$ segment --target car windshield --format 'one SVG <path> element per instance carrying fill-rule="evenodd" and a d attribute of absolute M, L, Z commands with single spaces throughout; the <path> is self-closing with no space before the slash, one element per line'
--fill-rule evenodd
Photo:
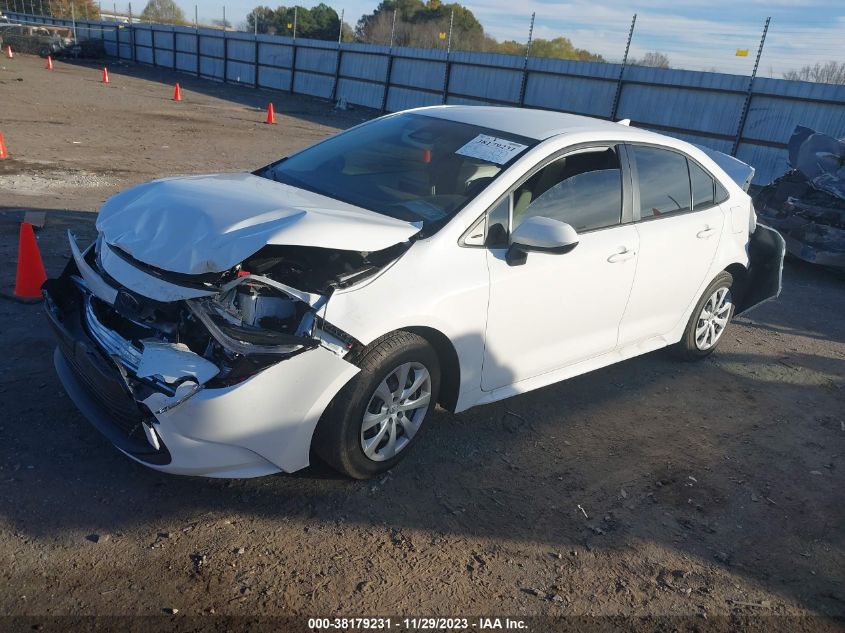
<path fill-rule="evenodd" d="M 421 223 L 429 229 L 442 226 L 460 209 L 487 186 L 502 170 L 534 144 L 536 140 L 468 124 L 417 114 L 399 114 L 380 119 L 340 134 L 260 171 L 260 175 L 399 219 Z"/>

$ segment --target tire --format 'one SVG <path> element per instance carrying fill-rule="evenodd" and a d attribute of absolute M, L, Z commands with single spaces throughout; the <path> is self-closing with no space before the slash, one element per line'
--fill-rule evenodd
<path fill-rule="evenodd" d="M 725 330 L 729 324 L 735 309 L 731 292 L 733 284 L 733 276 L 724 270 L 710 283 L 695 306 L 680 342 L 671 348 L 677 358 L 689 361 L 700 360 L 712 353 L 721 341 Z M 727 307 L 726 313 L 714 316 L 712 320 L 713 328 L 710 332 L 710 339 L 715 332 L 715 340 L 709 341 L 705 338 L 702 345 L 702 341 L 697 339 L 697 331 L 707 319 L 703 318 L 704 309 L 717 293 L 724 290 L 725 303 L 720 309 Z M 720 317 L 725 321 L 718 330 Z M 709 333 L 705 332 L 706 337 Z"/>
<path fill-rule="evenodd" d="M 323 414 L 315 432 L 312 447 L 317 456 L 337 471 L 354 479 L 368 479 L 388 470 L 405 457 L 411 447 L 416 444 L 437 401 L 441 375 L 439 360 L 435 351 L 425 339 L 409 332 L 397 331 L 380 338 L 349 360 L 359 366 L 361 370 L 334 398 Z M 393 410 L 424 400 L 426 389 L 428 393 L 427 404 L 404 411 Z M 407 365 L 405 389 L 399 389 L 398 380 Z M 415 391 L 407 394 L 407 398 L 401 398 L 419 379 L 421 386 Z M 389 398 L 398 394 L 401 399 L 388 402 Z M 364 429 L 366 413 L 369 428 Z M 391 454 L 391 435 L 395 452 Z M 365 443 L 370 454 L 365 453 Z"/>

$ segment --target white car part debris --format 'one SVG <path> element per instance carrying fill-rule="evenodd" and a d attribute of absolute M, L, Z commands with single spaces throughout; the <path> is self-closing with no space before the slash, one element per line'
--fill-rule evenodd
<path fill-rule="evenodd" d="M 137 293 L 151 299 L 161 302 L 169 302 L 215 295 L 216 289 L 212 288 L 206 290 L 174 284 L 149 274 L 128 262 L 114 252 L 105 240 L 100 240 L 100 262 L 103 268 L 115 281 Z"/>
<path fill-rule="evenodd" d="M 172 410 L 182 404 L 202 390 L 204 386 L 191 381 L 187 381 L 180 384 L 176 391 L 169 401 L 158 409 L 153 412 L 157 415 L 160 415 Z M 163 394 L 155 394 L 164 397 Z"/>
<path fill-rule="evenodd" d="M 181 343 L 170 343 L 149 339 L 141 340 L 143 351 L 136 373 L 139 378 L 159 376 L 165 383 L 172 384 L 187 377 L 193 377 L 198 384 L 203 384 L 218 374 L 220 370 L 216 365 L 191 351 L 187 346 Z"/>
<path fill-rule="evenodd" d="M 100 299 L 111 305 L 113 305 L 117 296 L 117 290 L 108 285 L 99 274 L 88 265 L 78 247 L 75 237 L 72 232 L 68 230 L 68 238 L 72 254 L 77 267 L 85 282 L 87 289 L 93 294 Z"/>

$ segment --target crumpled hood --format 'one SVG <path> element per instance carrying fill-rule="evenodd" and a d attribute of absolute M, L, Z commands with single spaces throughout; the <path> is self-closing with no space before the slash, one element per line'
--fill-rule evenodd
<path fill-rule="evenodd" d="M 198 274 L 228 270 L 267 245 L 307 246 L 367 252 L 380 250 L 407 240 L 421 229 L 421 225 L 392 218 L 323 196 L 247 173 L 234 173 L 161 179 L 132 188 L 107 200 L 101 209 L 96 225 L 108 244 L 116 246 L 137 260 L 164 270 L 187 274 Z"/>

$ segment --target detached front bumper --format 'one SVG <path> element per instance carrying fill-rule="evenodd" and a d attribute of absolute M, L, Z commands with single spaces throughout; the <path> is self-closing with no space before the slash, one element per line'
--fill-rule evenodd
<path fill-rule="evenodd" d="M 46 312 L 58 342 L 54 361 L 58 375 L 67 393 L 86 418 L 120 450 L 132 458 L 154 469 L 176 474 L 222 477 L 254 477 L 282 471 L 293 472 L 308 465 L 312 435 L 321 415 L 335 394 L 358 372 L 358 368 L 323 347 L 317 347 L 281 361 L 233 387 L 195 389 L 188 399 L 178 388 L 174 393 L 149 389 L 133 395 L 123 366 L 119 365 L 91 332 L 90 316 L 85 312 L 85 291 L 72 284 L 57 289 L 58 281 L 50 281 L 44 286 Z"/>

